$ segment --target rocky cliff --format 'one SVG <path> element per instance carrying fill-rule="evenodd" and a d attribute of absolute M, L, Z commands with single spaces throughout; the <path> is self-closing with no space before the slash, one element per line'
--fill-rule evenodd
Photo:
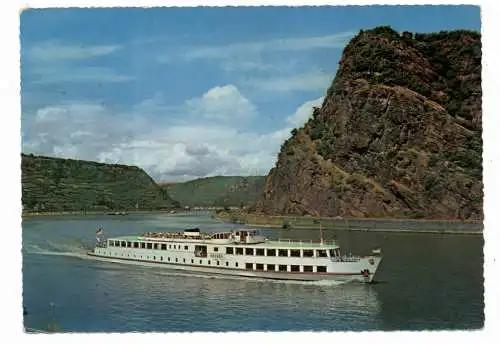
<path fill-rule="evenodd" d="M 147 210 L 171 208 L 173 202 L 165 191 L 161 189 L 145 171 L 135 166 L 115 165 L 86 161 L 27 155 L 22 154 L 22 202 L 24 211 L 36 211 L 40 212 L 57 211 L 96 211 L 141 209 Z"/>
<path fill-rule="evenodd" d="M 321 108 L 314 108 L 310 119 L 303 127 L 292 131 L 292 137 L 283 144 L 275 166 L 268 175 L 263 198 L 257 204 L 256 211 L 268 214 L 306 214 L 326 216 L 464 219 L 482 219 L 483 191 L 482 179 L 481 96 L 481 37 L 477 32 L 459 31 L 426 34 L 398 33 L 388 27 L 380 27 L 372 30 L 361 32 L 345 46 L 335 79 L 328 90 Z"/>

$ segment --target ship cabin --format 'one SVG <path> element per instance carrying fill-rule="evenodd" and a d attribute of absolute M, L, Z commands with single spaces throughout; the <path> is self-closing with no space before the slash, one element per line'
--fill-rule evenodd
<path fill-rule="evenodd" d="M 249 244 L 253 244 L 262 243 L 266 241 L 264 236 L 260 235 L 260 233 L 256 230 L 246 230 L 244 231 L 238 231 L 234 233 L 234 240 L 236 243 Z"/>

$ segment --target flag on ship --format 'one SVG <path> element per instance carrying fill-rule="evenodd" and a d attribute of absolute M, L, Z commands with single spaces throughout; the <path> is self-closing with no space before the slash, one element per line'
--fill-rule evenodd
<path fill-rule="evenodd" d="M 104 234 L 104 230 L 101 228 L 100 228 L 96 231 L 96 235 L 100 235 Z"/>

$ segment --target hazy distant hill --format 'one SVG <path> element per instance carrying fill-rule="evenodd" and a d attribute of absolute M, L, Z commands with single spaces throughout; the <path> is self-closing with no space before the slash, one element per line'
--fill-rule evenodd
<path fill-rule="evenodd" d="M 235 176 L 217 176 L 198 179 L 188 182 L 164 185 L 160 185 L 167 191 L 171 198 L 183 205 L 194 206 L 234 206 L 249 205 L 256 202 L 261 196 L 265 182 L 265 176 L 251 176 L 247 177 Z"/>
<path fill-rule="evenodd" d="M 22 202 L 24 211 L 86 211 L 144 209 L 142 210 L 164 209 L 171 208 L 174 203 L 164 190 L 158 186 L 150 176 L 143 170 L 135 166 L 99 163 L 95 162 L 28 155 L 22 154 Z"/>

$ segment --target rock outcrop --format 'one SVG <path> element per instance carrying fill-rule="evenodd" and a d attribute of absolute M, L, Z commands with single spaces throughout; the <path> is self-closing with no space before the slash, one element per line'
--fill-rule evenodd
<path fill-rule="evenodd" d="M 285 214 L 355 217 L 433 218 L 444 219 L 483 219 L 481 88 L 481 34 L 469 31 L 458 31 L 427 34 L 398 33 L 387 27 L 380 27 L 372 30 L 361 32 L 345 47 L 336 76 L 321 107 L 313 109 L 311 118 L 303 127 L 292 131 L 292 137 L 283 144 L 275 166 L 267 177 L 263 198 L 257 204 L 256 211 L 270 215 Z"/>

